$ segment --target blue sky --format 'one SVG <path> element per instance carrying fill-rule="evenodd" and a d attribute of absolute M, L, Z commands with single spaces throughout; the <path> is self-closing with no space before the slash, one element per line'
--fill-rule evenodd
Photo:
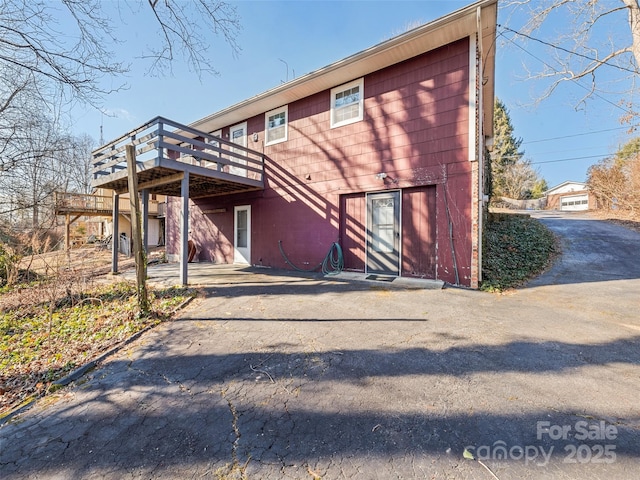
<path fill-rule="evenodd" d="M 468 1 L 432 0 L 428 1 L 299 1 L 295 2 L 245 1 L 236 3 L 243 28 L 238 38 L 242 51 L 235 59 L 229 47 L 219 38 L 211 49 L 219 75 L 198 77 L 184 62 L 175 64 L 172 73 L 160 78 L 147 75 L 148 64 L 132 58 L 153 41 L 148 18 L 139 16 L 118 31 L 124 43 L 115 50 L 118 59 L 135 62 L 127 80 L 128 89 L 108 95 L 104 103 L 105 115 L 87 107 L 74 109 L 72 121 L 73 133 L 87 133 L 99 141 L 101 123 L 105 141 L 116 138 L 159 114 L 182 123 L 189 123 L 275 86 L 285 81 L 317 69 L 392 37 L 416 22 L 425 23 L 472 3 Z M 622 111 L 609 97 L 598 97 L 587 102 L 586 109 L 575 111 L 575 103 L 585 92 L 584 85 L 567 84 L 562 86 L 548 99 L 534 106 L 534 99 L 545 89 L 541 81 L 525 80 L 527 70 L 540 70 L 542 61 L 553 61 L 544 45 L 534 42 L 513 44 L 513 34 L 505 32 L 497 40 L 496 94 L 508 106 L 516 136 L 522 138 L 525 155 L 539 170 L 550 186 L 569 180 L 585 181 L 588 166 L 615 152 L 629 137 L 619 120 Z M 535 36 L 552 41 L 563 28 L 562 19 L 550 22 Z M 502 10 L 497 21 L 517 31 L 525 18 L 517 12 L 509 17 Z"/>

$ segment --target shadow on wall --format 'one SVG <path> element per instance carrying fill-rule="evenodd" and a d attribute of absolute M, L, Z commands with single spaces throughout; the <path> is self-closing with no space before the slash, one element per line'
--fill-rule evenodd
<path fill-rule="evenodd" d="M 252 205 L 252 264 L 288 268 L 278 249 L 279 240 L 284 245 L 287 255 L 295 265 L 310 266 L 319 264 L 333 242 L 349 243 L 362 245 L 366 232 L 366 212 L 340 212 L 341 198 L 350 194 L 430 186 L 436 187 L 435 228 L 423 229 L 417 221 L 403 226 L 403 248 L 413 256 L 402 265 L 428 265 L 434 261 L 418 258 L 422 255 L 437 258 L 437 271 L 431 275 L 452 283 L 469 284 L 471 257 L 471 167 L 468 158 L 469 101 L 468 52 L 469 42 L 465 39 L 365 77 L 364 121 L 331 129 L 328 92 L 320 93 L 289 105 L 289 136 L 288 141 L 265 148 L 265 191 L 197 200 L 192 217 L 192 228 L 203 251 L 202 260 L 229 261 L 233 251 L 233 205 Z M 248 120 L 247 133 L 264 132 L 264 115 L 259 115 Z M 363 269 L 364 252 L 355 245 L 352 256 L 355 269 Z M 438 253 L 420 251 L 425 241 L 438 245 Z M 213 215 L 200 213 L 217 208 L 226 208 L 225 214 Z M 380 172 L 385 172 L 386 178 L 377 177 Z"/>

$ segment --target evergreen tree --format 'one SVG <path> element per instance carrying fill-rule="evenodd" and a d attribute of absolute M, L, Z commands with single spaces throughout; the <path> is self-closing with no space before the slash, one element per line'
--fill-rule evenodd
<path fill-rule="evenodd" d="M 516 164 L 523 158 L 524 151 L 519 150 L 523 139 L 514 137 L 514 129 L 509 114 L 508 110 L 504 104 L 500 99 L 496 98 L 494 110 L 494 140 L 493 149 L 490 156 L 491 186 L 491 196 L 497 196 L 506 195 L 508 189 L 505 184 L 507 171 L 509 167 Z"/>
<path fill-rule="evenodd" d="M 534 185 L 530 193 L 530 197 L 534 199 L 540 198 L 544 196 L 546 191 L 549 189 L 548 185 L 545 179 L 541 178 Z"/>

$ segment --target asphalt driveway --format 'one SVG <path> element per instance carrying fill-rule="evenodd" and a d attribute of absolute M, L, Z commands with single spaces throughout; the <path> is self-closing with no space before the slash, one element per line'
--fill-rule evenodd
<path fill-rule="evenodd" d="M 501 479 L 578 478 L 636 479 L 640 468 L 640 404 L 637 397 L 640 374 L 640 260 L 637 255 L 640 234 L 584 217 L 544 215 L 543 221 L 561 236 L 565 252 L 552 269 L 527 287 L 503 296 L 459 289 L 405 290 L 364 283 L 208 265 L 194 266 L 207 289 L 207 297 L 192 304 L 176 322 L 164 323 L 115 355 L 72 387 L 64 389 L 0 428 L 0 478 L 340 478 L 494 478 L 481 463 L 463 457 L 466 447 Z"/>

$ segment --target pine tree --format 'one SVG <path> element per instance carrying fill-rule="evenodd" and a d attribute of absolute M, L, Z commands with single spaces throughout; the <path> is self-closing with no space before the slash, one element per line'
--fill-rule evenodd
<path fill-rule="evenodd" d="M 508 110 L 502 101 L 496 97 L 494 111 L 494 140 L 493 149 L 490 156 L 491 169 L 490 167 L 492 181 L 491 186 L 491 196 L 500 196 L 506 194 L 505 181 L 505 175 L 508 168 L 521 160 L 524 154 L 520 149 L 522 138 L 516 138 L 514 135 L 514 129 L 509 114 Z"/>

